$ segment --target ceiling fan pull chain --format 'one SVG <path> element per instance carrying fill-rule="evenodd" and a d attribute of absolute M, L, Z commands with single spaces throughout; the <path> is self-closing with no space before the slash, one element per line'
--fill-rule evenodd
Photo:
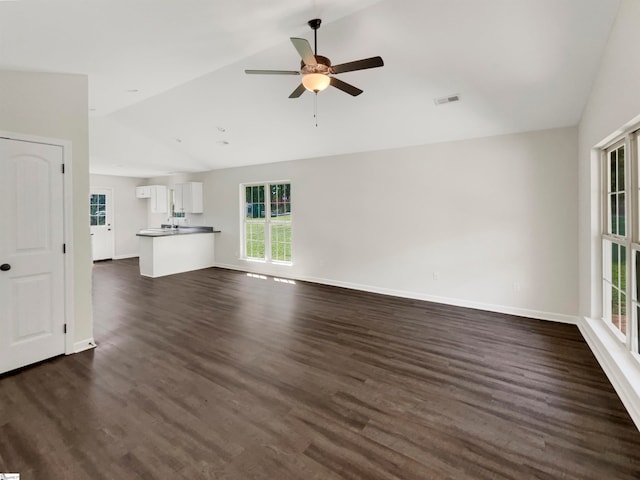
<path fill-rule="evenodd" d="M 316 129 L 318 126 L 318 120 L 317 101 L 318 93 L 316 90 L 314 97 L 314 113 L 315 123 Z"/>

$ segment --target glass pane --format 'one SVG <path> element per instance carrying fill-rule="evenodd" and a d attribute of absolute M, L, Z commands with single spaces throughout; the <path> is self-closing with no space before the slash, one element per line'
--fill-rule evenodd
<path fill-rule="evenodd" d="M 617 189 L 619 192 L 625 190 L 625 179 L 624 174 L 625 170 L 624 153 L 624 149 L 622 148 L 618 150 L 617 171 Z"/>
<path fill-rule="evenodd" d="M 618 270 L 620 275 L 620 287 L 622 291 L 626 293 L 627 278 L 626 271 L 626 247 L 620 244 L 619 249 L 620 253 L 619 258 L 619 266 Z"/>
<path fill-rule="evenodd" d="M 96 215 L 96 214 L 98 210 L 98 206 L 96 205 L 90 205 L 90 215 Z"/>
<path fill-rule="evenodd" d="M 90 198 L 90 203 L 93 204 L 97 204 L 98 202 L 98 195 L 91 195 Z"/>
<path fill-rule="evenodd" d="M 619 315 L 615 324 L 623 335 L 626 335 L 627 316 L 626 315 L 626 296 L 624 292 L 619 292 L 620 305 L 619 308 Z"/>
<path fill-rule="evenodd" d="M 617 191 L 616 184 L 617 184 L 616 169 L 617 171 L 616 164 L 616 151 L 612 151 L 610 154 L 609 165 L 610 163 L 610 192 L 614 192 Z"/>
<path fill-rule="evenodd" d="M 247 257 L 264 259 L 264 223 L 248 223 L 246 226 L 245 236 L 246 242 L 246 251 Z"/>
<path fill-rule="evenodd" d="M 101 205 L 106 205 L 106 196 L 104 195 L 98 195 L 98 203 Z"/>
<path fill-rule="evenodd" d="M 611 259 L 612 253 L 611 242 L 603 239 L 603 247 L 602 251 L 603 261 L 603 272 L 604 280 L 610 283 L 613 283 L 612 278 L 612 257 Z"/>
<path fill-rule="evenodd" d="M 90 219 L 90 225 L 93 226 L 97 225 L 97 218 L 95 216 L 91 216 Z"/>
<path fill-rule="evenodd" d="M 620 286 L 620 270 L 619 251 L 618 244 L 612 243 L 611 246 L 611 260 L 612 258 L 611 266 L 612 270 L 611 271 L 611 277 L 613 285 L 619 288 Z"/>
<path fill-rule="evenodd" d="M 258 196 L 258 200 L 260 203 L 264 203 L 265 201 L 264 186 L 258 186 L 256 187 Z M 255 202 L 255 197 L 254 200 Z"/>
<path fill-rule="evenodd" d="M 252 191 L 251 187 L 245 187 L 245 201 L 247 204 L 252 202 L 252 197 L 251 193 Z"/>
<path fill-rule="evenodd" d="M 610 197 L 610 233 L 617 235 L 618 233 L 618 226 L 617 203 L 617 194 L 612 194 Z"/>
<path fill-rule="evenodd" d="M 619 319 L 619 291 L 615 287 L 611 287 L 611 322 L 617 326 Z"/>
<path fill-rule="evenodd" d="M 279 261 L 291 261 L 291 225 L 287 224 L 282 225 L 280 224 L 271 225 L 271 231 L 272 259 Z"/>
<path fill-rule="evenodd" d="M 636 308 L 636 322 L 640 322 L 640 306 L 639 306 L 637 307 Z M 640 328 L 638 328 L 638 353 L 640 353 Z"/>
<path fill-rule="evenodd" d="M 603 296 L 603 318 L 608 321 L 611 321 L 612 315 L 611 309 L 612 303 L 611 299 L 612 287 L 610 283 L 604 281 Z"/>
<path fill-rule="evenodd" d="M 622 236 L 626 236 L 626 222 L 625 197 L 625 193 L 621 193 L 617 195 L 617 204 L 618 226 L 618 234 Z"/>
<path fill-rule="evenodd" d="M 634 252 L 635 262 L 635 300 L 636 300 L 640 299 L 640 254 L 639 250 Z"/>
<path fill-rule="evenodd" d="M 98 216 L 97 219 L 97 225 L 100 226 L 104 226 L 105 224 L 105 217 L 103 216 Z"/>

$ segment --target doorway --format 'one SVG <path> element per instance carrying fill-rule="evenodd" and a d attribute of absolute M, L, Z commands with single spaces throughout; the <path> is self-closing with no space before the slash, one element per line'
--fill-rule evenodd
<path fill-rule="evenodd" d="M 70 255 L 65 255 L 68 234 L 65 230 L 66 205 L 65 192 L 68 187 L 64 175 L 65 146 L 7 137 L 0 138 L 0 217 L 4 226 L 0 231 L 0 373 L 5 372 L 64 353 L 67 349 L 67 300 L 72 279 L 68 264 Z"/>
<path fill-rule="evenodd" d="M 114 255 L 115 238 L 113 224 L 113 205 L 112 201 L 113 193 L 113 189 L 107 188 L 92 188 L 90 196 L 90 227 L 92 243 L 92 257 L 94 261 L 113 259 Z"/>

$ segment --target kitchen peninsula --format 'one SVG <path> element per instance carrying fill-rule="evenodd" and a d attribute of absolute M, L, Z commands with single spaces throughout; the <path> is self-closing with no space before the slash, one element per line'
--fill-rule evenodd
<path fill-rule="evenodd" d="M 153 278 L 207 268 L 214 266 L 214 253 L 215 233 L 220 233 L 212 227 L 196 226 L 184 226 L 176 227 L 164 224 L 162 228 L 152 228 L 140 230 L 137 235 L 140 239 L 140 249 L 139 266 L 141 275 Z"/>

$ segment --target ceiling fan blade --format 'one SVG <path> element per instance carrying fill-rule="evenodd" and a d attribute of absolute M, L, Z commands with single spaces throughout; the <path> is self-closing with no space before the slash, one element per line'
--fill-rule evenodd
<path fill-rule="evenodd" d="M 305 91 L 306 89 L 303 84 L 301 84 L 290 94 L 289 98 L 297 98 L 301 96 Z"/>
<path fill-rule="evenodd" d="M 291 41 L 301 57 L 305 65 L 313 66 L 317 65 L 317 61 L 309 43 L 306 39 L 298 38 L 290 38 Z"/>
<path fill-rule="evenodd" d="M 379 56 L 369 58 L 341 64 L 333 66 L 332 71 L 337 74 L 346 72 L 366 69 L 380 67 L 384 65 L 383 59 Z"/>
<path fill-rule="evenodd" d="M 298 75 L 301 73 L 297 71 L 272 70 L 245 70 L 246 75 L 247 74 L 257 74 L 278 75 Z"/>
<path fill-rule="evenodd" d="M 335 77 L 331 77 L 330 82 L 331 85 L 353 96 L 357 96 L 364 91 L 354 86 L 342 81 Z"/>

